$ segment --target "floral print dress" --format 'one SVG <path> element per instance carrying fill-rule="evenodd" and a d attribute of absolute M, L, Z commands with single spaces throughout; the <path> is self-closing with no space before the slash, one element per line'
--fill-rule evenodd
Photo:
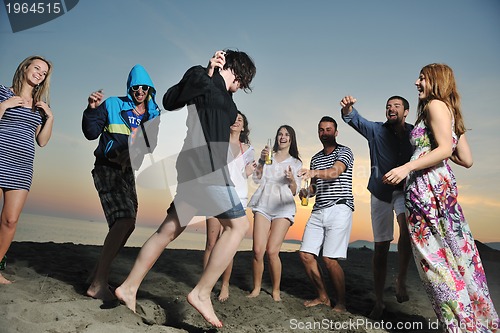
<path fill-rule="evenodd" d="M 409 212 L 408 223 L 414 256 L 420 276 L 438 318 L 447 332 L 496 332 L 499 326 L 499 320 L 490 296 L 482 263 L 469 227 L 457 199 L 458 195 L 455 177 L 447 161 L 447 159 L 432 167 L 410 173 L 406 182 L 406 206 Z M 423 122 L 419 122 L 411 133 L 410 139 L 415 148 L 412 161 L 430 152 L 436 145 L 432 134 Z M 455 149 L 458 141 L 456 134 L 453 133 L 453 149 Z"/>

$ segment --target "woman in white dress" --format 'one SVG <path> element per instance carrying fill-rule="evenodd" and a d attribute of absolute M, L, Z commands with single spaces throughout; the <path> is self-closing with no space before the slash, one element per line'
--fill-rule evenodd
<path fill-rule="evenodd" d="M 301 179 L 297 175 L 302 166 L 302 162 L 299 157 L 295 132 L 291 126 L 283 125 L 278 129 L 272 149 L 267 146 L 262 150 L 258 165 L 252 179 L 260 185 L 250 200 L 248 207 L 251 207 L 254 214 L 253 245 L 253 272 L 254 288 L 248 297 L 257 297 L 260 293 L 262 285 L 262 277 L 264 269 L 264 255 L 267 254 L 269 261 L 272 284 L 272 296 L 275 301 L 280 301 L 280 285 L 282 268 L 279 253 L 286 234 L 293 223 L 296 210 L 296 206 L 294 198 L 298 191 Z M 272 164 L 265 164 L 266 156 L 273 154 Z"/>
<path fill-rule="evenodd" d="M 243 208 L 247 208 L 248 198 L 248 188 L 247 179 L 254 171 L 257 166 L 254 159 L 254 149 L 250 144 L 248 122 L 246 116 L 239 111 L 235 122 L 230 128 L 230 134 L 228 158 L 228 166 L 230 177 L 234 185 Z M 210 257 L 211 252 L 223 230 L 223 228 L 218 219 L 213 217 L 207 217 L 206 221 L 207 233 L 203 265 L 206 266 Z M 229 283 L 233 265 L 233 260 L 227 267 L 222 276 L 222 281 L 221 290 L 218 298 L 220 302 L 226 301 L 229 297 Z"/>

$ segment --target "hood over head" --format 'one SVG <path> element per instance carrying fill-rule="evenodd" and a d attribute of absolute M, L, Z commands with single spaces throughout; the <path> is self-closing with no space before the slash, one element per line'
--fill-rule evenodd
<path fill-rule="evenodd" d="M 137 85 L 146 85 L 150 87 L 150 90 L 148 100 L 148 111 L 150 112 L 159 108 L 155 101 L 156 91 L 153 82 L 145 69 L 142 65 L 138 64 L 131 69 L 128 77 L 127 84 L 127 96 L 132 104 L 133 103 L 133 99 L 130 93 L 131 87 Z"/>

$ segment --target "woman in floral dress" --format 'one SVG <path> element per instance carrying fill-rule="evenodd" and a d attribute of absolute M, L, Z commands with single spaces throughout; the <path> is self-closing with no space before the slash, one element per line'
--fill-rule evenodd
<path fill-rule="evenodd" d="M 499 325 L 499 320 L 490 296 L 482 263 L 469 227 L 461 208 L 457 201 L 458 193 L 454 174 L 448 163 L 448 159 L 467 168 L 472 166 L 472 155 L 465 136 L 465 128 L 461 112 L 460 101 L 452 69 L 444 64 L 431 64 L 422 68 L 415 84 L 419 92 L 418 117 L 410 138 L 416 149 L 411 160 L 404 165 L 389 171 L 384 177 L 386 183 L 397 184 L 406 178 L 406 206 L 409 212 L 408 223 L 414 256 L 423 283 L 438 318 L 447 332 L 496 332 Z"/>

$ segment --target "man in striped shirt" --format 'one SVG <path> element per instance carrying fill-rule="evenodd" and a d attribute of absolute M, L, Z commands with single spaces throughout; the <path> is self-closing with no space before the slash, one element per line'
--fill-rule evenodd
<path fill-rule="evenodd" d="M 316 299 L 305 301 L 304 306 L 310 307 L 322 304 L 332 306 L 318 265 L 317 258 L 321 249 L 323 258 L 336 292 L 336 302 L 333 309 L 338 312 L 346 312 L 345 291 L 345 281 L 343 269 L 338 262 L 339 259 L 346 259 L 352 223 L 352 213 L 354 209 L 352 190 L 352 174 L 354 158 L 351 149 L 336 142 L 336 138 L 338 134 L 336 121 L 327 115 L 320 120 L 318 127 L 319 138 L 324 148 L 312 157 L 310 169 L 302 169 L 299 174 L 306 179 L 311 178 L 309 196 L 316 196 L 315 203 L 310 217 L 306 225 L 300 250 L 300 256 L 307 274 L 316 288 L 318 295 Z M 299 194 L 301 198 L 309 194 L 303 189 Z"/>

